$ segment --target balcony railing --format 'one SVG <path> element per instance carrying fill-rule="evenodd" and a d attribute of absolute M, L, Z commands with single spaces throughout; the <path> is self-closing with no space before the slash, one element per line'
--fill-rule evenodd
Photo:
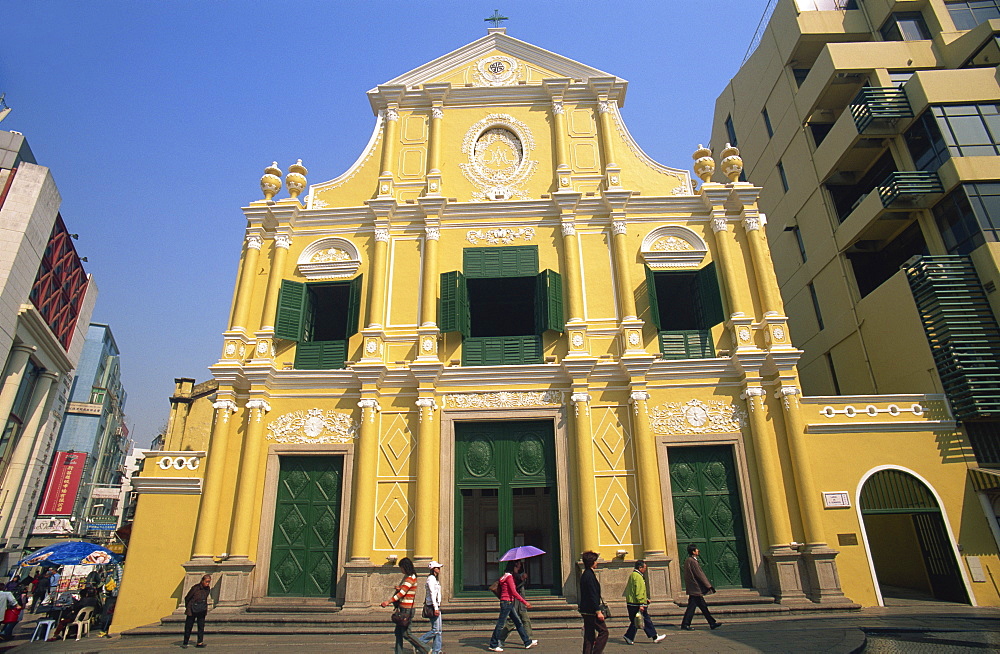
<path fill-rule="evenodd" d="M 903 118 L 913 118 L 913 113 L 904 89 L 895 87 L 863 87 L 849 106 L 859 134 L 863 134 L 868 127 L 875 123 L 892 123 Z"/>
<path fill-rule="evenodd" d="M 877 188 L 883 207 L 888 208 L 901 198 L 913 200 L 919 197 L 943 192 L 943 187 L 937 172 L 913 171 L 898 171 L 890 174 Z"/>

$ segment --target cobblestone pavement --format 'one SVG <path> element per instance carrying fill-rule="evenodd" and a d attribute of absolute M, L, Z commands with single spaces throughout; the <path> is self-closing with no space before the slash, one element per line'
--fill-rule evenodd
<path fill-rule="evenodd" d="M 853 614 L 818 618 L 810 616 L 726 621 L 722 628 L 712 632 L 704 625 L 696 625 L 696 632 L 682 632 L 673 627 L 660 629 L 669 636 L 658 645 L 643 638 L 629 647 L 621 637 L 625 627 L 622 621 L 612 622 L 607 654 L 651 652 L 831 652 L 845 654 L 864 651 L 882 654 L 934 652 L 938 653 L 995 651 L 1000 648 L 1000 609 L 959 607 L 932 608 L 872 608 Z M 206 636 L 206 651 L 253 653 L 262 652 L 363 652 L 367 654 L 381 654 L 393 651 L 392 627 L 387 624 L 385 636 L 357 635 L 280 635 L 210 634 Z M 26 642 L 32 625 L 30 621 L 21 626 L 18 639 L 0 646 L 0 651 L 69 653 L 122 652 L 158 653 L 179 651 L 181 636 L 159 636 L 99 638 L 96 633 L 80 641 L 69 640 L 52 643 Z M 577 653 L 581 650 L 581 630 L 577 628 L 551 629 L 538 628 L 533 635 L 540 641 L 537 652 Z M 482 631 L 450 631 L 445 622 L 445 651 L 449 654 L 487 651 L 488 627 Z M 507 652 L 523 651 L 520 643 L 508 643 Z"/>

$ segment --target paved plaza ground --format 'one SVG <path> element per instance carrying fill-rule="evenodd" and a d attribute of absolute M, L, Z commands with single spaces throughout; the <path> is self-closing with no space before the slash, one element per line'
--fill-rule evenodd
<path fill-rule="evenodd" d="M 694 632 L 680 632 L 674 624 L 660 629 L 669 636 L 657 646 L 642 637 L 634 646 L 628 646 L 621 637 L 626 625 L 620 620 L 610 623 L 612 637 L 605 652 L 616 654 L 659 651 L 674 652 L 874 652 L 883 654 L 932 652 L 936 654 L 1000 651 L 1000 610 L 987 608 L 980 609 L 955 605 L 930 604 L 926 606 L 872 608 L 848 615 L 731 620 L 714 632 L 696 621 Z M 393 652 L 391 625 L 387 622 L 385 636 L 321 635 L 279 635 L 211 634 L 206 636 L 206 651 L 251 653 L 262 652 L 362 652 L 376 654 Z M 22 624 L 18 634 L 27 634 L 1 646 L 0 651 L 89 653 L 94 652 L 174 652 L 180 649 L 181 635 L 101 638 L 95 633 L 79 641 L 70 640 L 51 643 L 26 642 L 31 619 Z M 540 629 L 533 635 L 541 642 L 534 651 L 568 653 L 581 651 L 581 630 L 577 628 Z M 449 631 L 445 621 L 445 651 L 449 654 L 486 651 L 490 627 L 485 624 L 481 631 Z M 504 651 L 513 652 L 523 651 L 521 645 L 512 642 Z"/>

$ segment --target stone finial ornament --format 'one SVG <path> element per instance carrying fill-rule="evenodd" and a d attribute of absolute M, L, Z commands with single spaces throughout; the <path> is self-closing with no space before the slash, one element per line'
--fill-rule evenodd
<path fill-rule="evenodd" d="M 270 166 L 265 169 L 264 174 L 260 180 L 260 185 L 265 197 L 265 201 L 271 201 L 276 194 L 281 190 L 282 186 L 281 176 L 282 172 L 277 166 L 276 160 Z"/>
<path fill-rule="evenodd" d="M 692 155 L 694 162 L 693 168 L 696 175 L 705 183 L 709 182 L 715 170 L 716 165 L 710 149 L 699 144 L 699 147 Z"/>
<path fill-rule="evenodd" d="M 721 153 L 721 164 L 723 172 L 728 178 L 731 183 L 735 183 L 743 170 L 743 161 L 739 154 L 739 149 L 727 143 L 726 147 Z"/>
<path fill-rule="evenodd" d="M 298 158 L 297 162 L 289 167 L 289 171 L 285 179 L 289 194 L 292 199 L 296 199 L 306 187 L 307 181 L 305 176 L 309 172 L 302 164 L 302 160 Z"/>

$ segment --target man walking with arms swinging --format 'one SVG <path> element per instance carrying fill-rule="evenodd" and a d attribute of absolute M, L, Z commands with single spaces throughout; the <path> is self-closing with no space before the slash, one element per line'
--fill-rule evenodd
<path fill-rule="evenodd" d="M 712 616 L 704 599 L 704 595 L 714 593 L 714 589 L 704 572 L 698 560 L 699 550 L 695 544 L 689 544 L 687 548 L 688 556 L 684 565 L 684 579 L 688 601 L 687 608 L 681 623 L 681 630 L 693 630 L 691 623 L 694 615 L 695 607 L 699 608 L 713 630 L 722 625 Z"/>

